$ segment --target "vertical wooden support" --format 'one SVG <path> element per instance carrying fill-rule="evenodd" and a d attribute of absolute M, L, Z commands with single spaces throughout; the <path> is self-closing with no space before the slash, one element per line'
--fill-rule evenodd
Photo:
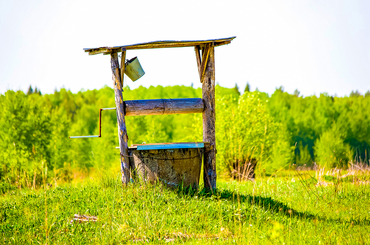
<path fill-rule="evenodd" d="M 200 48 L 199 46 L 195 46 L 195 51 L 197 64 L 199 76 L 200 76 L 200 80 L 202 79 L 201 75 L 202 73 L 200 69 L 201 69 L 201 59 L 200 52 Z"/>
<path fill-rule="evenodd" d="M 205 188 L 211 189 L 211 191 L 216 188 L 216 146 L 215 123 L 216 116 L 215 113 L 215 68 L 214 49 L 214 45 L 208 45 L 204 50 L 202 56 L 206 59 L 202 60 L 202 65 L 201 67 L 205 66 L 205 71 L 203 76 L 202 91 L 202 96 L 205 107 L 203 114 L 203 142 L 209 142 L 210 144 L 206 147 L 204 155 L 204 175 L 203 177 Z"/>
<path fill-rule="evenodd" d="M 123 92 L 124 81 L 125 67 L 126 53 L 126 49 L 124 48 L 122 48 L 121 63 L 121 84 L 122 90 Z"/>
<path fill-rule="evenodd" d="M 117 113 L 118 131 L 119 140 L 120 154 L 121 167 L 122 179 L 122 183 L 127 185 L 130 180 L 129 164 L 128 145 L 127 146 L 128 139 L 126 127 L 125 122 L 124 107 L 122 91 L 122 87 L 123 81 L 121 81 L 121 74 L 118 60 L 118 56 L 116 52 L 111 53 L 111 63 L 112 75 L 115 93 L 116 113 Z"/>
<path fill-rule="evenodd" d="M 208 62 L 209 55 L 210 53 L 211 45 L 207 45 L 207 47 L 203 50 L 202 55 L 202 63 L 200 69 L 201 74 L 200 77 L 201 77 L 200 79 L 201 83 L 203 83 L 205 75 L 206 69 Z M 212 47 L 213 49 L 213 46 Z"/>

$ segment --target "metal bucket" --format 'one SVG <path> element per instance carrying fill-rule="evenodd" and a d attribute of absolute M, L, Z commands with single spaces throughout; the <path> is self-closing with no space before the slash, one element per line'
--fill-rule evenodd
<path fill-rule="evenodd" d="M 134 57 L 126 62 L 125 67 L 125 73 L 133 82 L 137 80 L 142 77 L 145 73 L 141 66 L 141 65 L 137 57 Z"/>
<path fill-rule="evenodd" d="M 129 148 L 130 160 L 130 166 L 137 177 L 146 182 L 154 183 L 155 181 L 160 181 L 170 187 L 176 187 L 180 185 L 184 187 L 188 187 L 190 186 L 195 189 L 199 188 L 199 183 L 204 147 L 204 143 L 171 143 L 167 144 L 154 144 L 134 145 Z"/>

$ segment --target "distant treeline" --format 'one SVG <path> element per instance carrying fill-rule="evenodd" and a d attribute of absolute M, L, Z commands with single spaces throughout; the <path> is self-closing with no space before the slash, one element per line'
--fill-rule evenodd
<path fill-rule="evenodd" d="M 290 133 L 290 144 L 296 145 L 295 149 L 294 160 L 295 164 L 308 164 L 315 162 L 321 166 L 334 167 L 346 167 L 350 161 L 356 162 L 369 163 L 370 135 L 370 91 L 363 95 L 358 92 L 351 92 L 349 96 L 342 97 L 330 96 L 324 92 L 318 96 L 300 97 L 298 90 L 292 95 L 279 88 L 271 95 L 267 104 L 269 112 L 275 121 L 283 123 Z"/>
<path fill-rule="evenodd" d="M 241 178 L 245 175 L 247 162 L 258 161 L 257 170 L 270 174 L 293 165 L 311 165 L 315 162 L 319 165 L 327 167 L 347 167 L 351 161 L 368 162 L 368 153 L 370 141 L 370 92 L 363 96 L 355 92 L 348 97 L 333 97 L 323 93 L 319 96 L 300 97 L 298 91 L 291 95 L 279 88 L 271 96 L 260 91 L 249 92 L 249 84 L 241 96 L 237 88 L 231 89 L 216 86 L 216 127 L 217 149 L 217 167 L 220 174 Z M 107 87 L 97 90 L 82 91 L 75 94 L 65 89 L 49 94 L 42 95 L 40 90 L 30 88 L 27 94 L 21 91 L 7 91 L 4 95 L 0 95 L 0 106 L 2 110 L 0 118 L 0 181 L 19 182 L 20 179 L 31 182 L 40 182 L 40 171 L 47 166 L 50 175 L 69 182 L 74 170 L 89 173 L 92 169 L 99 172 L 114 168 L 119 169 L 119 159 L 116 115 L 116 111 L 103 111 L 102 120 L 102 138 L 82 139 L 69 139 L 68 136 L 89 135 L 97 135 L 99 108 L 114 107 L 114 89 Z M 126 117 L 129 140 L 129 144 L 168 142 L 202 141 L 202 114 L 179 115 L 147 116 Z M 124 88 L 124 98 L 128 100 L 138 99 L 191 98 L 201 97 L 201 89 L 183 86 L 155 87 L 141 87 L 132 90 L 128 87 Z"/>

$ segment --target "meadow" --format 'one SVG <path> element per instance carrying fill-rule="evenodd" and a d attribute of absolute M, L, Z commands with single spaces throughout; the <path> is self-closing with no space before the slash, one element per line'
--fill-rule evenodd
<path fill-rule="evenodd" d="M 114 107 L 114 90 L 106 86 L 99 90 L 83 91 L 75 94 L 65 89 L 44 95 L 30 87 L 28 93 L 10 90 L 0 97 L 2 112 L 0 116 L 0 243 L 21 244 L 128 244 L 136 243 L 239 244 L 370 244 L 370 172 L 369 168 L 370 132 L 370 91 L 363 95 L 353 91 L 349 96 L 335 97 L 324 94 L 302 97 L 298 91 L 291 95 L 279 87 L 272 95 L 250 90 L 248 85 L 242 94 L 237 87 L 230 89 L 216 85 L 216 98 L 217 190 L 210 191 L 202 188 L 202 182 L 198 190 L 168 188 L 161 183 L 147 184 L 136 180 L 123 188 L 120 179 L 116 114 L 108 111 L 102 116 L 102 138 L 69 140 L 71 135 L 97 135 L 99 108 Z M 202 141 L 202 114 L 126 117 L 129 144 Z M 125 99 L 200 98 L 202 89 L 182 86 L 124 88 Z M 256 181 L 247 181 L 245 171 L 248 162 L 256 162 Z"/>
<path fill-rule="evenodd" d="M 46 183 L 37 189 L 27 188 L 17 189 L 13 187 L 3 188 L 3 193 L 0 197 L 0 242 L 12 244 L 139 244 L 143 243 L 158 244 L 176 243 L 195 244 L 364 244 L 370 244 L 370 175 L 368 170 L 339 172 L 321 170 L 315 171 L 284 171 L 274 176 L 257 176 L 256 182 L 224 180 L 218 181 L 218 188 L 213 194 L 204 190 L 172 189 L 166 187 L 159 183 L 153 185 L 140 182 L 131 183 L 123 188 L 118 175 L 89 177 L 79 181 L 55 185 Z M 75 214 L 97 217 L 96 221 L 72 221 Z"/>

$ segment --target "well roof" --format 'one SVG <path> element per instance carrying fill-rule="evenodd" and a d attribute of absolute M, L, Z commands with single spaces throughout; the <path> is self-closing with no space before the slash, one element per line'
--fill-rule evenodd
<path fill-rule="evenodd" d="M 162 48 L 185 47 L 197 46 L 201 46 L 212 42 L 214 46 L 219 46 L 223 45 L 228 44 L 236 37 L 233 37 L 216 39 L 200 40 L 164 40 L 147 42 L 120 46 L 107 47 L 89 48 L 84 48 L 84 51 L 89 53 L 89 55 L 100 54 L 98 53 L 103 53 L 121 52 L 123 47 L 127 50 L 132 49 L 143 49 Z"/>

